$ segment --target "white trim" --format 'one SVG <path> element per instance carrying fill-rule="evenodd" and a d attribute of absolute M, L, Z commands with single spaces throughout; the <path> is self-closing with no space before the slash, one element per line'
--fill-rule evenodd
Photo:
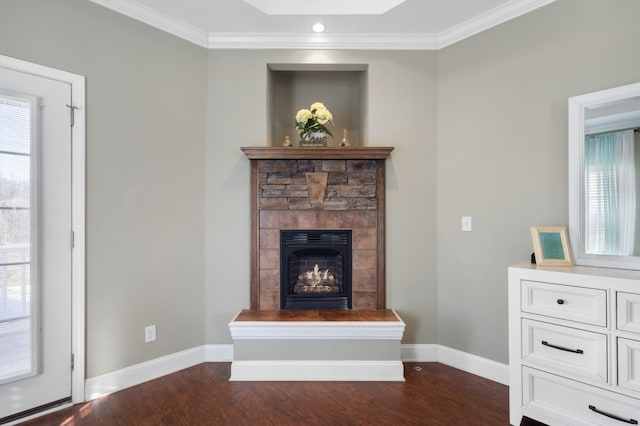
<path fill-rule="evenodd" d="M 439 362 L 469 373 L 503 384 L 508 385 L 509 377 L 509 365 L 501 363 L 441 345 L 433 344 L 418 344 L 414 345 L 401 345 L 402 360 L 406 362 Z"/>
<path fill-rule="evenodd" d="M 97 4 L 203 47 L 214 49 L 320 49 L 433 50 L 438 50 L 551 3 L 557 0 L 513 0 L 455 26 L 436 34 L 431 33 L 357 34 L 336 34 L 266 33 L 222 33 L 210 32 L 177 19 L 141 3 L 129 0 L 89 0 Z"/>
<path fill-rule="evenodd" d="M 437 50 L 439 46 L 438 35 L 425 33 L 399 34 L 395 33 L 383 34 L 335 34 L 287 33 L 215 33 L 211 32 L 208 38 L 208 48 L 213 49 L 329 49 L 388 50 Z"/>
<path fill-rule="evenodd" d="M 402 361 L 335 361 L 331 362 L 311 361 L 234 361 L 232 365 L 232 380 L 356 380 L 379 381 L 398 381 L 403 375 L 402 362 L 439 362 L 472 374 L 503 384 L 508 384 L 508 366 L 494 361 L 436 344 L 412 344 L 401 346 Z M 162 357 L 86 380 L 86 390 L 87 400 L 91 400 L 204 362 L 231 362 L 233 358 L 233 344 L 220 344 L 201 346 Z M 280 371 L 286 366 L 296 372 L 295 374 Z"/>
<path fill-rule="evenodd" d="M 128 0 L 89 0 L 92 2 L 141 22 L 200 46 L 207 47 L 207 31 L 203 29 L 184 22 L 139 2 Z"/>
<path fill-rule="evenodd" d="M 314 340 L 366 340 L 370 339 L 381 340 L 401 340 L 406 325 L 401 321 L 384 323 L 378 322 L 268 322 L 232 321 L 229 325 L 232 339 L 237 340 L 241 339 L 245 340 L 257 339 L 261 340 L 268 339 L 307 339 L 312 335 Z"/>
<path fill-rule="evenodd" d="M 204 362 L 204 346 L 200 346 L 173 354 L 168 355 L 98 376 L 87 379 L 85 392 L 87 400 L 92 400 L 105 395 L 181 370 Z"/>
<path fill-rule="evenodd" d="M 230 381 L 405 381 L 402 361 L 299 361 L 295 360 L 277 361 L 262 361 L 234 361 L 231 366 L 231 374 Z"/>
<path fill-rule="evenodd" d="M 556 1 L 557 0 L 512 0 L 487 12 L 477 16 L 460 24 L 454 26 L 438 34 L 438 48 L 441 49 L 462 40 L 494 27 Z"/>
<path fill-rule="evenodd" d="M 72 401 L 76 403 L 84 401 L 85 357 L 85 183 L 86 117 L 85 77 L 71 73 L 9 57 L 0 55 L 0 67 L 9 69 L 70 84 L 73 107 L 77 108 L 75 112 L 75 124 L 72 130 L 72 207 L 72 228 L 75 233 L 75 246 L 72 252 L 72 349 L 75 359 L 75 367 L 72 373 Z"/>
<path fill-rule="evenodd" d="M 438 356 L 438 362 L 442 363 L 463 371 L 494 381 L 505 385 L 509 385 L 509 366 L 486 358 L 481 357 L 444 346 L 439 345 Z"/>

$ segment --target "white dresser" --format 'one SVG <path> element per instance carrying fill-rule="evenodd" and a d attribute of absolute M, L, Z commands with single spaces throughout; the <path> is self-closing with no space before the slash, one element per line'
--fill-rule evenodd
<path fill-rule="evenodd" d="M 550 425 L 623 425 L 640 423 L 640 271 L 634 271 L 588 267 L 541 267 L 524 263 L 508 268 L 509 316 L 510 400 L 510 423 L 519 426 L 522 416 L 526 416 Z"/>

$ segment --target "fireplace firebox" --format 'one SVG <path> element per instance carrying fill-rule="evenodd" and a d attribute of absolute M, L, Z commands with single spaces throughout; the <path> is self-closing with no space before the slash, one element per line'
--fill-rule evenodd
<path fill-rule="evenodd" d="M 280 309 L 352 309 L 352 290 L 351 286 L 352 262 L 352 230 L 280 230 L 280 261 L 281 265 L 280 296 Z"/>

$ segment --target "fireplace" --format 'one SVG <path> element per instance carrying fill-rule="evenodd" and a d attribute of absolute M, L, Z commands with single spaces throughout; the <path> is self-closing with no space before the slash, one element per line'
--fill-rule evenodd
<path fill-rule="evenodd" d="M 370 310 L 386 308 L 385 251 L 385 161 L 394 147 L 351 147 L 347 149 L 338 147 L 318 148 L 242 147 L 243 151 L 251 161 L 251 268 L 250 309 L 257 311 L 285 310 L 281 294 L 281 284 L 284 280 L 281 257 L 281 231 L 301 231 L 349 230 L 352 236 L 350 271 L 351 279 L 344 281 L 344 287 L 338 290 L 347 298 L 347 309 L 342 301 L 339 309 Z M 309 262 L 295 274 L 296 283 L 287 282 L 291 286 L 297 285 L 297 276 L 310 272 L 314 275 L 314 266 L 318 263 L 318 273 L 329 271 L 335 278 L 339 273 L 321 263 L 324 259 Z M 316 289 L 309 290 L 309 284 L 302 282 L 301 287 L 307 286 L 307 292 L 322 290 Z M 313 295 L 316 302 L 325 295 Z M 301 298 L 294 293 L 291 298 Z M 342 280 L 348 272 L 343 272 Z"/>
<path fill-rule="evenodd" d="M 280 260 L 281 264 L 280 303 L 281 309 L 352 309 L 352 230 L 280 230 Z"/>

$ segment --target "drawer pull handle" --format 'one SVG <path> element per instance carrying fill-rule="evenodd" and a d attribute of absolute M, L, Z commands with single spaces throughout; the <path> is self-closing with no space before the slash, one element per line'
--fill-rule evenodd
<path fill-rule="evenodd" d="M 557 304 L 561 305 L 565 303 L 566 302 L 562 299 L 557 299 Z"/>
<path fill-rule="evenodd" d="M 598 409 L 594 406 L 589 404 L 588 408 L 592 411 L 599 414 L 610 418 L 616 420 L 626 423 L 631 424 L 637 425 L 638 421 L 634 419 L 628 419 L 628 420 L 612 414 L 602 411 Z"/>
<path fill-rule="evenodd" d="M 571 349 L 551 344 L 546 341 L 541 341 L 542 345 L 552 348 L 560 350 L 574 353 L 579 354 L 584 354 L 583 350 L 579 349 Z"/>

